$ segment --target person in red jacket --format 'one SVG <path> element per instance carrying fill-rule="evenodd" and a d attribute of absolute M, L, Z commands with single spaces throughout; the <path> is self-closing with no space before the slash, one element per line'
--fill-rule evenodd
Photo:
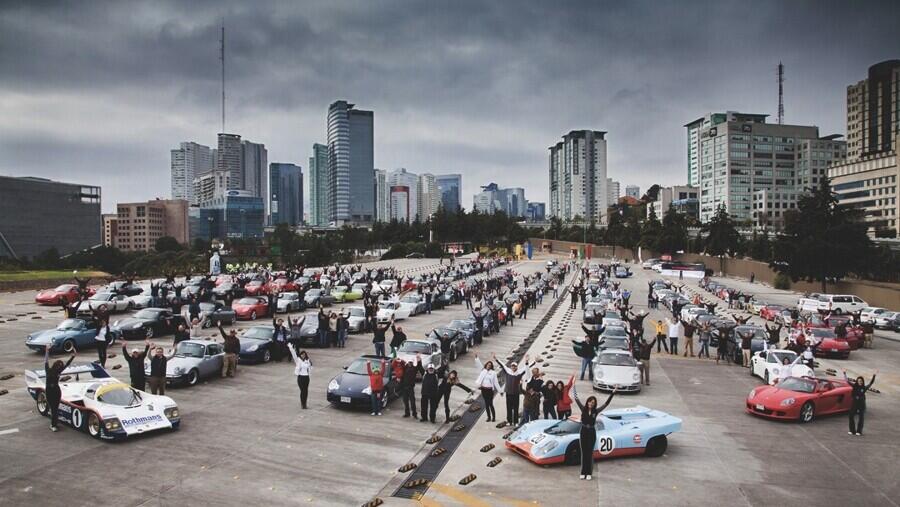
<path fill-rule="evenodd" d="M 384 383 L 383 372 L 386 367 L 386 362 L 382 359 L 378 367 L 373 368 L 371 362 L 367 362 L 367 372 L 369 377 L 371 394 L 370 395 L 372 411 L 371 415 L 382 415 L 381 410 L 382 405 L 381 398 L 384 387 Z"/>
<path fill-rule="evenodd" d="M 557 404 L 557 415 L 560 420 L 565 420 L 572 415 L 571 404 L 572 406 L 572 400 L 570 396 L 570 390 L 574 383 L 574 374 L 569 380 L 567 384 L 563 384 L 562 380 L 557 382 L 558 397 Z"/>

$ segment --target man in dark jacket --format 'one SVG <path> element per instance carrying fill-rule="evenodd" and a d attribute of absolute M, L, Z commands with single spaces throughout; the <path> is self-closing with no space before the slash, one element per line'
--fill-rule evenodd
<path fill-rule="evenodd" d="M 389 322 L 383 324 L 375 323 L 373 332 L 374 334 L 372 342 L 374 345 L 375 351 L 375 355 L 379 357 L 385 357 L 385 349 L 384 349 L 386 338 L 386 333 L 387 329 L 393 326 L 394 321 L 393 316 Z"/>
<path fill-rule="evenodd" d="M 158 395 L 165 395 L 167 364 L 168 357 L 164 355 L 164 351 L 162 347 L 154 347 L 152 343 L 149 347 L 154 348 L 154 354 L 151 358 L 150 363 L 150 374 L 149 381 L 151 394 Z"/>
<path fill-rule="evenodd" d="M 646 342 L 641 336 L 637 351 L 637 358 L 639 361 L 639 366 L 641 374 L 641 380 L 643 384 L 650 385 L 650 358 L 653 347 L 659 338 L 655 338 L 650 343 Z"/>
<path fill-rule="evenodd" d="M 402 367 L 402 373 L 399 380 L 400 386 L 400 390 L 404 405 L 404 418 L 410 417 L 410 412 L 414 419 L 418 417 L 415 396 L 415 388 L 418 371 L 418 367 L 411 362 L 406 362 Z"/>
<path fill-rule="evenodd" d="M 218 326 L 220 333 L 224 340 L 223 350 L 225 354 L 223 362 L 222 377 L 233 377 L 236 375 L 238 356 L 240 352 L 240 341 L 237 336 L 235 329 L 231 329 L 227 334 L 220 323 Z"/>
<path fill-rule="evenodd" d="M 143 353 L 135 350 L 129 354 L 126 344 L 123 343 L 122 350 L 123 356 L 126 360 L 129 366 L 131 383 L 131 387 L 144 392 L 146 386 L 146 382 L 144 361 L 150 348 L 149 340 L 145 340 L 146 345 Z"/>
<path fill-rule="evenodd" d="M 403 332 L 402 328 L 395 325 L 391 325 L 392 335 L 392 339 L 390 343 L 391 351 L 392 355 L 396 355 L 396 354 L 400 347 L 407 339 L 405 332 Z"/>
<path fill-rule="evenodd" d="M 416 371 L 422 375 L 421 396 L 421 417 L 420 421 L 425 422 L 429 420 L 434 424 L 436 421 L 436 413 L 439 397 L 439 377 L 443 375 L 446 367 L 442 366 L 439 373 L 435 370 L 434 365 L 429 363 L 427 367 L 423 369 L 421 362 L 421 358 L 417 357 Z"/>

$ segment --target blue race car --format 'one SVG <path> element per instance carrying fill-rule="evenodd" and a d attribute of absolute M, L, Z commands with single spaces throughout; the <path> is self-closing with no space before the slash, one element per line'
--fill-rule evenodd
<path fill-rule="evenodd" d="M 653 457 L 660 457 L 667 448 L 667 435 L 680 430 L 682 423 L 681 419 L 659 411 L 640 406 L 605 411 L 597 418 L 596 431 L 596 442 L 593 457 L 597 459 L 641 454 Z M 579 439 L 581 424 L 577 415 L 565 420 L 540 419 L 526 424 L 512 434 L 506 442 L 506 447 L 539 465 L 562 463 L 575 466 L 581 462 Z"/>
<path fill-rule="evenodd" d="M 61 351 L 69 353 L 76 349 L 81 349 L 95 346 L 95 338 L 97 334 L 97 328 L 91 320 L 78 318 L 64 320 L 54 329 L 38 331 L 29 335 L 26 339 L 26 346 L 38 352 L 44 352 L 46 345 L 51 345 L 51 352 L 57 352 Z"/>

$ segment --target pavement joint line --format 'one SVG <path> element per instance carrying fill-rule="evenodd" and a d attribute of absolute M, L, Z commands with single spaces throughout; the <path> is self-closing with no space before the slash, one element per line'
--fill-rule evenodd
<path fill-rule="evenodd" d="M 10 434 L 18 433 L 20 429 L 16 428 L 11 428 L 13 429 L 9 429 L 0 431 L 0 436 Z"/>

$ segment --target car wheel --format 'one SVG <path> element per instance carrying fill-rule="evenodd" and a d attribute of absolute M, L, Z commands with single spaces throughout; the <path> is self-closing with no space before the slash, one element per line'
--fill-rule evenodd
<path fill-rule="evenodd" d="M 48 415 L 49 411 L 49 406 L 45 391 L 38 392 L 36 399 L 36 407 L 39 413 L 44 416 Z"/>
<path fill-rule="evenodd" d="M 147 339 L 152 339 L 154 335 L 154 331 L 152 327 L 153 326 L 148 326 L 146 329 L 145 335 Z"/>
<path fill-rule="evenodd" d="M 262 360 L 265 364 L 266 363 L 270 362 L 271 358 L 271 354 L 270 350 L 266 349 L 263 354 Z"/>
<path fill-rule="evenodd" d="M 257 315 L 256 311 L 252 311 L 251 315 L 250 316 L 250 320 L 255 320 L 257 319 Z"/>
<path fill-rule="evenodd" d="M 89 435 L 95 438 L 100 438 L 102 430 L 100 418 L 94 413 L 92 411 L 88 416 L 86 424 L 86 428 Z"/>
<path fill-rule="evenodd" d="M 187 378 L 188 385 L 194 386 L 198 383 L 200 378 L 198 369 L 193 369 L 189 372 L 188 376 L 188 380 Z"/>
<path fill-rule="evenodd" d="M 565 465 L 573 466 L 581 464 L 581 455 L 580 444 L 578 440 L 571 442 L 566 451 L 564 461 Z"/>
<path fill-rule="evenodd" d="M 450 354 L 450 361 L 455 361 L 457 358 L 457 350 L 455 346 L 454 345 L 451 349 Z"/>
<path fill-rule="evenodd" d="M 841 315 L 843 312 L 841 308 L 838 308 L 834 310 L 835 315 Z"/>
<path fill-rule="evenodd" d="M 74 340 L 70 339 L 66 339 L 68 340 L 65 340 L 62 346 L 63 351 L 67 353 L 72 353 L 76 348 Z"/>
<path fill-rule="evenodd" d="M 808 401 L 801 407 L 799 421 L 802 423 L 808 423 L 814 420 L 815 414 L 815 410 L 813 402 Z"/>
<path fill-rule="evenodd" d="M 134 307 L 134 302 L 129 300 L 126 307 L 126 311 L 131 311 Z"/>
<path fill-rule="evenodd" d="M 650 439 L 647 443 L 645 450 L 645 455 L 652 457 L 659 457 L 663 455 L 667 448 L 667 437 L 664 435 L 660 435 Z"/>

